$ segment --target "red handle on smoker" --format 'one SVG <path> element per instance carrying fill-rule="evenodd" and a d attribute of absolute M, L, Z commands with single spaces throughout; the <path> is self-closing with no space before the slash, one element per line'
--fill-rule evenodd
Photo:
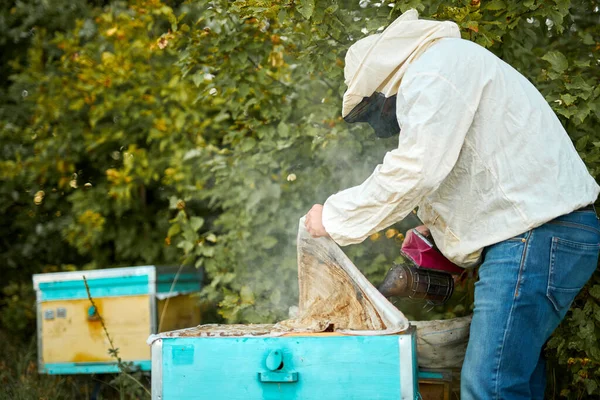
<path fill-rule="evenodd" d="M 407 234 L 401 251 L 406 256 L 418 267 L 421 268 L 429 269 L 446 272 L 452 274 L 461 274 L 464 270 L 451 262 L 446 258 L 435 248 L 431 242 L 415 229 L 411 229 L 411 234 Z"/>

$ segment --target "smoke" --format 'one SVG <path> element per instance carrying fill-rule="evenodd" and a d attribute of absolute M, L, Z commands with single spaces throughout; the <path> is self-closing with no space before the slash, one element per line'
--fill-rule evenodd
<path fill-rule="evenodd" d="M 385 153 L 397 146 L 397 138 L 378 139 L 367 124 L 348 125 L 341 120 L 341 98 L 344 91 L 342 65 L 325 65 L 331 58 L 320 60 L 312 56 L 297 60 L 290 67 L 289 91 L 283 98 L 283 108 L 292 102 L 292 111 L 279 122 L 278 130 L 282 127 L 293 139 L 293 145 L 266 155 L 273 158 L 268 168 L 255 165 L 250 157 L 245 164 L 232 166 L 249 178 L 247 183 L 255 186 L 253 194 L 240 206 L 247 209 L 236 213 L 241 220 L 250 219 L 250 224 L 239 229 L 240 239 L 246 249 L 235 254 L 236 266 L 223 266 L 234 269 L 236 276 L 231 288 L 247 295 L 243 296 L 252 304 L 242 309 L 230 322 L 266 322 L 288 317 L 288 308 L 298 303 L 297 258 L 296 240 L 299 219 L 315 204 L 323 204 L 329 196 L 341 190 L 361 184 L 382 161 Z M 336 59 L 343 58 L 343 49 L 331 44 L 331 51 L 339 52 Z M 258 144 L 256 158 L 263 155 Z M 332 67 L 339 69 L 338 73 L 330 73 Z M 323 38 L 323 44 L 330 42 L 330 38 Z M 282 141 L 289 140 L 287 135 Z"/>
<path fill-rule="evenodd" d="M 249 249 L 240 259 L 246 272 L 240 283 L 251 288 L 256 295 L 251 312 L 243 315 L 242 320 L 252 322 L 274 322 L 289 317 L 289 310 L 298 304 L 297 255 L 297 238 L 299 220 L 316 203 L 322 204 L 331 195 L 339 191 L 362 183 L 382 161 L 385 153 L 396 146 L 397 138 L 377 139 L 368 126 L 360 126 L 352 127 L 342 122 L 338 128 L 339 136 L 331 137 L 325 146 L 319 146 L 310 152 L 305 149 L 292 148 L 280 155 L 280 164 L 285 165 L 287 159 L 294 159 L 287 169 L 273 170 L 263 175 L 263 184 L 257 183 L 256 190 L 265 193 L 272 190 L 272 176 L 274 172 L 279 172 L 277 184 L 281 191 L 269 201 L 263 201 L 256 205 L 256 218 L 260 219 L 263 214 L 270 214 L 271 223 L 254 225 L 251 234 L 261 236 L 265 241 L 276 237 L 277 243 L 266 251 Z M 356 246 L 369 247 L 369 243 Z M 257 171 L 245 171 L 251 173 Z"/>

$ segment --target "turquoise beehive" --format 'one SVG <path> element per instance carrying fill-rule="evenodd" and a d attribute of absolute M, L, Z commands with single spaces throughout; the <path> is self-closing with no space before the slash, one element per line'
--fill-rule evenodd
<path fill-rule="evenodd" d="M 310 399 L 347 400 L 353 399 L 410 400 L 419 399 L 415 330 L 412 326 L 406 331 L 398 334 L 381 336 L 361 336 L 343 335 L 335 332 L 311 334 L 296 333 L 279 336 L 210 337 L 190 329 L 172 332 L 151 337 L 152 353 L 152 400 L 202 399 L 219 400 L 243 400 L 256 399 L 275 400 Z"/>

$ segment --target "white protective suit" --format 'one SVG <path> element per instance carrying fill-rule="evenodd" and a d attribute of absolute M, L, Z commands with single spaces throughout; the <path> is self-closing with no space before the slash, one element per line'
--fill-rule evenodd
<path fill-rule="evenodd" d="M 347 115 L 361 100 L 375 92 L 383 92 L 387 97 L 397 94 L 397 117 L 401 130 L 398 148 L 387 153 L 383 161 L 365 182 L 329 197 L 323 207 L 323 225 L 331 237 L 340 245 L 359 243 L 372 234 L 402 219 L 417 206 L 419 217 L 430 230 L 438 247 L 447 258 L 463 267 L 475 266 L 480 260 L 482 248 L 525 232 L 559 216 L 593 203 L 597 198 L 600 188 L 587 170 L 563 127 L 544 98 L 529 81 L 509 65 L 479 45 L 460 38 L 458 28 L 455 23 L 418 20 L 417 12 L 412 10 L 403 14 L 382 33 L 362 39 L 350 48 L 346 57 L 345 77 L 348 89 L 344 96 L 342 116 Z"/>

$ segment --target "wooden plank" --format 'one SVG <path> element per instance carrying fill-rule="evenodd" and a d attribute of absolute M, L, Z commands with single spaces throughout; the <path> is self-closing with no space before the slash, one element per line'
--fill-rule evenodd
<path fill-rule="evenodd" d="M 419 390 L 423 400 L 458 400 L 460 397 L 460 368 L 454 368 L 452 369 L 424 369 L 419 371 Z"/>
<path fill-rule="evenodd" d="M 304 332 L 306 333 L 298 332 L 290 332 L 283 335 L 281 336 L 286 337 L 329 337 L 350 336 L 337 332 Z"/>
<path fill-rule="evenodd" d="M 428 380 L 419 380 L 419 389 L 421 396 L 423 400 L 450 400 L 451 388 L 451 384 L 448 382 L 439 382 Z"/>
<path fill-rule="evenodd" d="M 88 285 L 93 298 L 102 297 L 117 296 L 140 295 L 149 293 L 148 275 L 130 275 L 129 276 L 101 277 L 88 280 Z M 42 301 L 77 299 L 88 299 L 87 291 L 83 279 L 79 280 L 70 280 L 40 283 L 39 287 Z"/>
<path fill-rule="evenodd" d="M 201 312 L 198 297 L 190 294 L 185 294 L 157 301 L 159 332 L 163 332 L 196 326 L 201 323 Z M 164 310 L 166 305 L 166 312 L 163 317 Z"/>
<path fill-rule="evenodd" d="M 109 345 L 99 320 L 88 320 L 88 310 L 91 304 L 88 299 L 70 300 L 46 301 L 41 304 L 42 312 L 42 355 L 44 363 L 114 361 L 108 353 Z M 123 360 L 150 360 L 150 349 L 146 344 L 146 340 L 150 333 L 150 302 L 149 295 L 132 296 L 98 298 L 94 299 L 99 311 L 104 318 L 108 331 L 113 339 L 115 347 L 119 348 L 119 354 Z M 43 318 L 45 311 L 53 311 L 54 319 L 49 320 Z M 57 318 L 57 311 L 60 307 L 67 312 L 64 318 Z"/>

